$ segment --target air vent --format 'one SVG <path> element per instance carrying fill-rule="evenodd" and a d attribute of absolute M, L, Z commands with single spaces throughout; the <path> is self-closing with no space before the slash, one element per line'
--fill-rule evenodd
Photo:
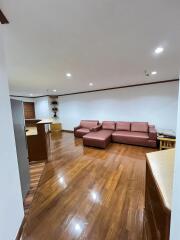
<path fill-rule="evenodd" d="M 8 24 L 9 22 L 3 13 L 1 9 L 0 10 L 0 23 L 3 24 Z"/>

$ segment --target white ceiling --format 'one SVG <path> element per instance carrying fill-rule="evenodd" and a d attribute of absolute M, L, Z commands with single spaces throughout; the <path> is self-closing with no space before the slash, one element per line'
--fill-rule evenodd
<path fill-rule="evenodd" d="M 59 94 L 140 83 L 173 79 L 178 78 L 178 72 L 180 65 L 180 0 L 138 0 L 134 1 L 130 0 L 35 0 L 28 1 L 20 0 L 4 0 L 2 9 L 10 21 L 10 25 L 5 26 L 5 40 L 7 64 L 11 94 L 26 95 L 32 93 L 35 95 L 47 94 L 47 88 L 50 95 L 55 88 Z M 158 74 L 152 77 L 146 78 L 144 74 L 145 69 L 150 70 L 156 70 Z M 160 45 L 164 47 L 164 52 L 158 56 L 154 56 L 154 49 Z M 72 73 L 72 79 L 66 79 L 65 75 L 68 72 Z M 93 82 L 94 86 L 90 87 L 88 82 Z"/>

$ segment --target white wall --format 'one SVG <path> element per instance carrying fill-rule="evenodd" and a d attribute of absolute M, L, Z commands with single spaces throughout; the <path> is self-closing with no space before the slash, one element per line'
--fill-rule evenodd
<path fill-rule="evenodd" d="M 171 83 L 165 83 L 142 86 L 106 91 L 102 91 L 91 93 L 87 93 L 60 97 L 60 120 L 65 130 L 72 130 L 74 126 L 78 125 L 81 119 L 89 119 L 106 120 L 139 121 L 147 121 L 150 123 L 155 124 L 157 128 L 165 129 L 169 129 L 176 130 L 177 113 L 178 93 L 178 82 L 173 82 Z"/>
<path fill-rule="evenodd" d="M 170 239 L 172 240 L 176 240 L 180 239 L 180 233 L 179 229 L 180 225 L 180 94 L 179 96 L 179 102 L 178 111 L 177 130 L 177 134 L 176 153 L 176 159 L 174 173 L 174 177 L 173 196 L 173 205 L 172 209 L 171 226 L 171 235 Z"/>
<path fill-rule="evenodd" d="M 39 97 L 41 98 L 36 98 L 35 101 L 35 110 L 36 118 L 39 119 L 47 119 L 51 117 L 50 115 L 49 104 L 49 98 L 47 97 Z"/>
<path fill-rule="evenodd" d="M 3 51 L 2 46 L 3 46 L 2 37 L 2 25 L 0 25 L 0 101 L 1 105 L 0 112 L 0 152 L 1 156 L 0 177 L 0 240 L 14 240 L 16 236 L 24 216 L 23 206 L 18 167 L 16 151 L 15 144 L 14 134 L 10 104 L 8 85 L 7 76 L 6 76 Z"/>
<path fill-rule="evenodd" d="M 58 110 L 57 115 L 58 117 L 56 119 L 54 118 L 53 117 L 52 104 L 51 106 L 52 99 L 49 97 L 39 97 L 41 98 L 36 98 L 35 101 L 35 108 L 36 118 L 42 119 L 46 119 L 48 118 L 53 119 L 54 122 L 58 122 L 59 120 L 59 112 Z M 58 101 L 58 97 L 57 99 L 54 99 Z M 59 104 L 58 107 L 59 109 Z"/>

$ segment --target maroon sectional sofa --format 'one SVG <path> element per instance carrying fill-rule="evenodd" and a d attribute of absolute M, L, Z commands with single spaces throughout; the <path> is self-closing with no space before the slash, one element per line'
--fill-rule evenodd
<path fill-rule="evenodd" d="M 124 122 L 120 121 L 116 122 L 112 121 L 103 121 L 101 126 L 98 121 L 94 121 L 90 120 L 92 121 L 81 121 L 80 126 L 76 127 L 74 131 L 74 135 L 77 137 L 83 137 L 83 144 L 86 146 L 90 146 L 102 148 L 106 148 L 106 147 L 111 141 L 119 143 L 137 145 L 149 147 L 157 147 L 157 133 L 155 127 L 156 126 L 150 125 L 146 122 Z"/>
<path fill-rule="evenodd" d="M 75 137 L 83 137 L 86 133 L 87 135 L 90 131 L 94 131 L 98 130 L 98 128 L 102 125 L 99 125 L 99 121 L 97 120 L 82 120 L 80 123 L 80 125 L 74 128 L 74 133 Z"/>

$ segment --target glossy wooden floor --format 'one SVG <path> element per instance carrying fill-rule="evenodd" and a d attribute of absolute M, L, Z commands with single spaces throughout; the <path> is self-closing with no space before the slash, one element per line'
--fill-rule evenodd
<path fill-rule="evenodd" d="M 30 172 L 30 188 L 24 200 L 24 205 L 25 215 L 27 216 L 28 213 L 30 208 L 36 191 L 42 174 L 43 170 L 45 166 L 45 162 L 38 162 L 40 163 L 35 162 L 31 162 L 29 166 Z"/>
<path fill-rule="evenodd" d="M 117 144 L 110 144 L 106 150 L 83 147 L 81 139 L 75 139 L 72 133 L 64 133 L 61 135 L 55 135 L 51 137 L 51 147 L 50 160 L 46 166 L 38 189 L 35 195 L 24 229 L 23 240 L 66 240 L 77 239 L 100 240 L 141 240 L 143 227 L 145 172 L 145 153 L 154 150 L 147 148 Z"/>

